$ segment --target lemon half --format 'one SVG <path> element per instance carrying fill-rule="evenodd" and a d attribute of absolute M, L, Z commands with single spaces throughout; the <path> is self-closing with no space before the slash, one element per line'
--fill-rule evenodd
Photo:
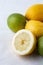
<path fill-rule="evenodd" d="M 13 38 L 12 42 L 14 51 L 18 54 L 21 55 L 27 55 L 33 52 L 36 46 L 36 39 L 34 35 L 32 34 L 33 33 L 28 30 L 23 30 L 25 29 L 18 31 Z"/>

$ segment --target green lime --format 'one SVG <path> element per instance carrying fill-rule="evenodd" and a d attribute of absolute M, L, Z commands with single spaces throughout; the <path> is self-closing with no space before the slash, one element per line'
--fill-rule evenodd
<path fill-rule="evenodd" d="M 7 22 L 8 26 L 13 32 L 17 32 L 17 31 L 25 28 L 26 19 L 23 15 L 18 13 L 13 13 L 15 14 L 12 14 L 8 17 Z"/>
<path fill-rule="evenodd" d="M 38 51 L 41 56 L 43 56 L 43 36 L 41 36 L 38 40 Z"/>

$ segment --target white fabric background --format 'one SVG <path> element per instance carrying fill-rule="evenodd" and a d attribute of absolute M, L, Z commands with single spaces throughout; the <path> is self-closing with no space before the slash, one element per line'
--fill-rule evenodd
<path fill-rule="evenodd" d="M 39 56 L 31 56 L 23 57 L 17 56 L 14 52 L 12 48 L 12 39 L 15 33 L 14 33 L 8 28 L 7 23 L 7 17 L 11 14 L 16 12 L 17 13 L 25 14 L 26 9 L 31 5 L 37 3 L 43 3 L 43 0 L 0 0 L 0 65 L 43 65 L 43 58 Z"/>

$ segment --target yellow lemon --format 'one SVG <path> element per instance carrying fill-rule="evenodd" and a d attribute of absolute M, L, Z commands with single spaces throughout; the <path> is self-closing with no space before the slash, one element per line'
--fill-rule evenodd
<path fill-rule="evenodd" d="M 17 54 L 22 55 L 27 55 L 31 54 L 34 50 L 36 46 L 36 37 L 32 34 L 33 33 L 28 30 L 23 29 L 23 30 L 18 31 L 13 38 L 12 45 L 13 45 L 13 49 Z"/>
<path fill-rule="evenodd" d="M 37 20 L 42 21 L 43 21 L 43 4 L 36 4 L 31 6 L 27 9 L 27 10 L 25 15 L 27 19 Z"/>
<path fill-rule="evenodd" d="M 42 36 L 43 34 L 43 22 L 38 21 L 34 20 L 31 20 L 27 22 L 25 28 L 25 29 L 29 30 L 37 37 Z"/>

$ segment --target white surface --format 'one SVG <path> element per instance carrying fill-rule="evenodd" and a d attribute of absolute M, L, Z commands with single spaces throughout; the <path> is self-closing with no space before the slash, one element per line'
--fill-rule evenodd
<path fill-rule="evenodd" d="M 17 56 L 14 52 L 12 48 L 12 44 L 11 41 L 12 43 L 12 38 L 14 34 L 12 31 L 11 33 L 11 31 L 7 26 L 7 17 L 11 14 L 16 12 L 19 13 L 25 14 L 26 9 L 31 5 L 37 3 L 43 3 L 43 0 L 0 0 L 0 65 L 43 65 L 43 58 L 39 56 L 31 56 L 23 57 Z"/>

